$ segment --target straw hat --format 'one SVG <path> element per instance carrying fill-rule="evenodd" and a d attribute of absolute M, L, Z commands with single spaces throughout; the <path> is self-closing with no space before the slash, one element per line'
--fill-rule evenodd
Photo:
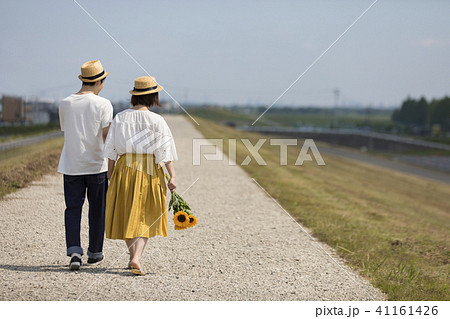
<path fill-rule="evenodd" d="M 92 60 L 94 61 L 89 61 L 85 63 L 81 66 L 81 75 L 79 75 L 79 79 L 84 82 L 95 82 L 104 79 L 108 74 L 109 76 L 109 72 L 105 72 L 99 60 Z"/>
<path fill-rule="evenodd" d="M 157 83 L 155 78 L 150 76 L 144 76 L 135 79 L 135 82 L 133 90 L 129 91 L 130 94 L 135 95 L 144 95 L 154 93 L 161 91 L 164 88 Z"/>

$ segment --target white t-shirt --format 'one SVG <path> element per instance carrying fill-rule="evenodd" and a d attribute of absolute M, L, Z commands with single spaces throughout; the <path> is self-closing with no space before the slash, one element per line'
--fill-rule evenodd
<path fill-rule="evenodd" d="M 59 105 L 59 113 L 61 126 L 61 130 L 64 131 L 64 146 L 62 151 L 58 168 L 58 172 L 69 175 L 81 175 L 102 173 L 107 171 L 107 160 L 103 155 L 103 144 L 102 129 L 108 127 L 113 117 L 113 108 L 110 101 L 92 93 L 79 95 L 73 94 L 61 101 Z"/>
<path fill-rule="evenodd" d="M 128 109 L 117 114 L 111 124 L 105 144 L 104 152 L 104 156 L 112 160 L 117 160 L 117 157 L 126 153 L 145 154 L 154 154 L 156 164 L 168 162 L 178 159 L 174 140 L 169 127 L 163 117 L 160 115 L 148 110 L 138 110 Z"/>

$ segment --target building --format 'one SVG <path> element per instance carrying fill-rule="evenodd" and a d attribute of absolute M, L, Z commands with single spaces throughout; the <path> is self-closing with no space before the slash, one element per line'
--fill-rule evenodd
<path fill-rule="evenodd" d="M 32 123 L 33 119 L 33 110 L 31 105 L 27 105 L 23 100 L 22 97 L 9 96 L 3 95 L 2 98 L 2 122 L 7 123 L 16 124 L 14 123 L 19 123 L 23 124 Z"/>
<path fill-rule="evenodd" d="M 59 117 L 58 112 L 58 106 L 56 102 L 52 99 L 40 98 L 36 97 L 28 100 L 24 103 L 28 108 L 32 110 L 32 124 L 47 124 L 51 122 L 57 121 Z"/>
<path fill-rule="evenodd" d="M 35 98 L 25 100 L 21 97 L 9 96 L 3 95 L 1 100 L 2 104 L 1 121 L 2 123 L 15 124 L 47 124 L 50 122 L 58 122 L 58 107 L 53 99 Z"/>

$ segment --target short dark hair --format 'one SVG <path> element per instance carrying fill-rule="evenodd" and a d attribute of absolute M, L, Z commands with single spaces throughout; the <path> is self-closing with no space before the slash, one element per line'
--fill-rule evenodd
<path fill-rule="evenodd" d="M 95 82 L 82 82 L 82 85 L 90 86 L 94 86 L 96 82 L 99 82 L 97 81 Z M 103 83 L 105 79 L 106 78 L 104 78 L 100 80 L 100 83 Z"/>
<path fill-rule="evenodd" d="M 153 93 L 144 95 L 132 95 L 131 100 L 131 104 L 134 106 L 139 105 L 143 105 L 148 107 L 152 107 L 154 105 L 161 107 L 161 105 L 159 101 L 159 93 L 157 92 Z"/>

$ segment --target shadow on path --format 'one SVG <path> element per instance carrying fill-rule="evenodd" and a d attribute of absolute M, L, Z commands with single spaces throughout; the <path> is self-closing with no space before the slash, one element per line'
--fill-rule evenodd
<path fill-rule="evenodd" d="M 77 271 L 70 271 L 67 265 L 44 265 L 30 266 L 16 265 L 0 264 L 0 269 L 11 271 L 18 271 L 35 273 L 44 272 L 69 273 L 78 273 L 101 274 L 111 274 L 125 276 L 134 276 L 129 269 L 117 267 L 113 268 L 103 267 L 87 266 L 83 266 Z"/>

